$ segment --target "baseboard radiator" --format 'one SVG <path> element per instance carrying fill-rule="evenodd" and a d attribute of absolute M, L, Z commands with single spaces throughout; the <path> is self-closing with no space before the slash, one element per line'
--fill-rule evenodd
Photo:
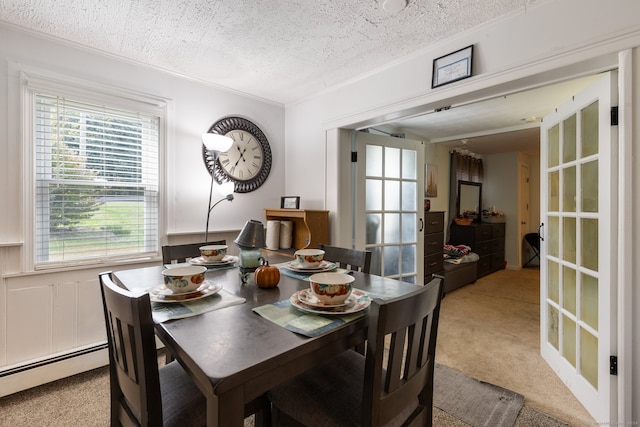
<path fill-rule="evenodd" d="M 72 352 L 63 354 L 26 364 L 13 367 L 0 371 L 0 397 L 6 396 L 24 390 L 94 369 L 108 364 L 108 349 L 107 342 Z"/>

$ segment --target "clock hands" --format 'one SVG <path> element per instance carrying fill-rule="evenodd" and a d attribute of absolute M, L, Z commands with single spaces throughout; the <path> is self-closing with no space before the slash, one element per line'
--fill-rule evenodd
<path fill-rule="evenodd" d="M 240 150 L 240 147 L 238 146 L 236 146 L 238 151 L 240 152 L 240 155 L 234 166 L 237 166 L 240 160 L 242 159 L 243 162 L 247 162 L 246 161 L 244 157 L 244 153 L 246 152 L 247 148 L 244 148 L 244 150 Z"/>

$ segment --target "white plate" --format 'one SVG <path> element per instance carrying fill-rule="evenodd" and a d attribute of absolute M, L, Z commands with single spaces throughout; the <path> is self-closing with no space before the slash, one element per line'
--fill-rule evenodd
<path fill-rule="evenodd" d="M 363 292 L 355 289 L 354 288 L 349 298 L 347 298 L 348 303 L 343 306 L 335 306 L 323 308 L 314 307 L 301 302 L 299 298 L 298 293 L 308 291 L 306 290 L 302 290 L 295 293 L 290 297 L 290 301 L 293 306 L 303 311 L 315 314 L 326 314 L 335 315 L 352 314 L 363 310 L 369 307 L 371 301 L 370 297 Z"/>
<path fill-rule="evenodd" d="M 150 290 L 150 300 L 153 302 L 169 303 L 190 301 L 199 299 L 218 293 L 222 288 L 222 284 L 216 283 L 206 280 L 205 280 L 201 286 L 194 291 L 180 294 L 175 294 L 163 284 L 157 286 Z"/>
<path fill-rule="evenodd" d="M 233 263 L 237 261 L 237 257 L 229 255 L 226 255 L 222 260 L 218 261 L 210 261 L 206 260 L 202 257 L 198 257 L 190 259 L 189 262 L 190 264 L 204 266 L 219 266 L 228 265 Z"/>
<path fill-rule="evenodd" d="M 311 273 L 330 271 L 337 267 L 336 263 L 331 262 L 323 260 L 318 267 L 312 268 L 306 268 L 302 267 L 295 261 L 286 262 L 285 267 L 291 270 L 296 272 Z"/>
<path fill-rule="evenodd" d="M 330 308 L 343 306 L 347 305 L 350 301 L 351 294 L 343 303 L 337 304 L 325 304 L 320 301 L 313 293 L 310 289 L 306 289 L 299 292 L 297 292 L 298 298 L 301 303 L 315 307 L 322 308 Z"/>

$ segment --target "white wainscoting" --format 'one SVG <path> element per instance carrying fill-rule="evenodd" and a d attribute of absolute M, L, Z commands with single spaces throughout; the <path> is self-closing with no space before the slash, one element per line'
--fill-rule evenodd
<path fill-rule="evenodd" d="M 93 345 L 98 345 L 106 341 L 105 323 L 97 274 L 87 274 L 84 270 L 61 273 L 41 274 L 7 278 L 5 282 L 5 294 L 7 309 L 5 365 L 14 365 L 27 362 L 51 355 Z"/>
<path fill-rule="evenodd" d="M 5 275 L 0 281 L 0 304 L 4 309 L 0 315 L 0 397 L 9 394 L 108 364 L 103 308 L 97 273 L 107 270 L 113 271 L 158 264 L 157 260 L 152 263 L 125 265 L 58 272 Z"/>
<path fill-rule="evenodd" d="M 98 279 L 98 273 L 105 271 L 115 271 L 161 264 L 161 259 L 147 260 L 140 262 L 60 271 L 23 273 L 11 272 L 19 263 L 19 246 L 10 248 L 0 248 L 0 320 L 0 397 L 108 364 L 103 308 Z M 232 243 L 240 230 L 210 232 L 211 240 L 227 239 L 231 254 L 237 254 L 238 247 Z M 202 239 L 201 232 L 193 235 L 177 234 L 168 237 L 172 244 L 194 243 Z M 158 348 L 163 345 L 156 339 Z"/>

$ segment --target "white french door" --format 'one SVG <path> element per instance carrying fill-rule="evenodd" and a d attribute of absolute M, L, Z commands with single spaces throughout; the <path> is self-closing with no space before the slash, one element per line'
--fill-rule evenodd
<path fill-rule="evenodd" d="M 358 198 L 355 209 L 355 234 L 357 247 L 364 247 L 372 252 L 371 273 L 412 283 L 423 284 L 423 230 L 424 216 L 423 208 L 424 174 L 424 144 L 420 141 L 376 135 L 360 132 L 356 132 L 357 160 L 356 182 Z"/>
<path fill-rule="evenodd" d="M 577 398 L 598 422 L 615 422 L 617 403 L 615 376 L 610 375 L 610 355 L 616 354 L 616 270 L 617 166 L 617 127 L 611 124 L 611 108 L 617 105 L 616 73 L 610 72 L 605 74 L 588 88 L 544 118 L 541 129 L 541 234 L 543 238 L 541 242 L 541 352 L 543 357 Z"/>

